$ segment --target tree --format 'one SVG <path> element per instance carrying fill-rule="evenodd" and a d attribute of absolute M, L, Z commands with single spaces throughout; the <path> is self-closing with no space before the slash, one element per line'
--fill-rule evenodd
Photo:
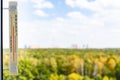
<path fill-rule="evenodd" d="M 115 75 L 117 80 L 119 80 L 120 78 L 120 63 L 119 61 L 116 65 L 115 70 Z"/>
<path fill-rule="evenodd" d="M 106 75 L 105 77 L 104 75 L 103 80 L 109 80 L 109 79 Z"/>
<path fill-rule="evenodd" d="M 116 61 L 112 58 L 109 58 L 107 62 L 107 67 L 112 71 L 113 71 L 116 65 Z"/>
<path fill-rule="evenodd" d="M 74 69 L 74 65 L 65 57 L 64 56 L 60 56 L 56 59 L 57 63 L 57 66 L 58 74 L 62 74 L 67 75 L 75 71 Z"/>
<path fill-rule="evenodd" d="M 85 80 L 95 80 L 93 79 L 92 79 L 87 76 L 86 76 L 82 79 Z"/>
<path fill-rule="evenodd" d="M 49 67 L 45 66 L 47 65 L 41 64 L 39 64 L 35 67 L 36 71 L 37 72 L 33 71 L 33 73 L 35 77 L 33 80 L 48 80 L 49 77 L 51 72 L 50 73 Z"/>
<path fill-rule="evenodd" d="M 49 80 L 65 80 L 65 76 L 63 75 L 51 74 L 51 77 L 50 75 Z"/>
<path fill-rule="evenodd" d="M 97 74 L 95 80 L 102 80 L 102 76 L 99 74 Z"/>
<path fill-rule="evenodd" d="M 82 80 L 83 78 L 83 77 L 76 73 L 72 73 L 68 75 L 68 80 Z"/>

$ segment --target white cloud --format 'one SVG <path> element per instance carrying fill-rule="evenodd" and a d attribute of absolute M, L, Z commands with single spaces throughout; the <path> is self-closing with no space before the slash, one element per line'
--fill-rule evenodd
<path fill-rule="evenodd" d="M 101 20 L 103 19 L 97 18 L 98 16 L 97 17 L 93 15 L 93 16 L 88 17 L 81 13 L 81 12 L 75 11 L 77 12 L 70 12 L 67 14 L 68 18 L 70 18 L 69 22 L 71 19 L 71 23 L 73 23 L 73 25 L 77 25 L 84 26 L 84 28 L 96 28 L 97 27 L 98 28 L 104 26 L 104 22 Z"/>
<path fill-rule="evenodd" d="M 64 18 L 58 17 L 57 16 L 56 20 L 62 22 L 66 21 L 65 20 Z"/>
<path fill-rule="evenodd" d="M 43 17 L 47 17 L 48 15 L 48 14 L 41 10 L 37 10 L 33 13 L 36 15 Z"/>
<path fill-rule="evenodd" d="M 90 2 L 90 3 L 86 0 L 66 0 L 66 4 L 74 8 L 74 7 L 87 8 L 88 9 L 92 7 L 90 5 L 94 3 L 94 8 L 96 6 L 95 3 L 96 2 Z"/>
<path fill-rule="evenodd" d="M 94 14 L 90 16 L 86 16 L 82 13 L 79 11 L 71 11 L 66 14 L 66 17 L 61 17 L 51 18 L 51 20 L 43 19 L 45 20 L 27 21 L 23 21 L 25 17 L 24 18 L 23 15 L 25 16 L 25 12 L 27 14 L 29 13 L 26 11 L 22 11 L 22 7 L 20 13 L 22 12 L 23 14 L 19 14 L 18 33 L 19 45 L 17 46 L 22 47 L 26 44 L 29 45 L 31 45 L 33 44 L 41 47 L 56 47 L 54 46 L 63 47 L 70 47 L 70 45 L 75 44 L 81 45 L 86 44 L 90 45 L 90 47 L 120 47 L 120 39 L 119 35 L 120 33 L 120 29 L 119 25 L 120 25 L 119 21 L 120 21 L 119 15 L 120 15 L 119 5 L 120 3 L 116 1 L 120 1 L 118 0 L 114 0 L 116 2 L 111 2 L 112 0 L 97 0 L 93 2 L 87 2 L 87 0 L 66 0 L 67 4 L 68 5 L 69 5 L 73 8 L 75 7 L 84 8 L 95 11 L 95 13 Z M 35 14 L 39 16 L 45 16 L 43 17 L 49 16 L 48 14 L 43 11 L 45 8 L 53 8 L 55 6 L 50 6 L 53 3 L 48 2 L 48 0 L 46 4 L 45 0 L 32 0 L 33 3 L 34 1 L 35 12 L 32 12 Z M 8 30 L 9 26 L 8 19 L 5 17 L 8 17 L 8 15 L 4 14 L 4 37 L 4 47 L 9 46 L 9 32 Z M 49 5 L 49 7 L 48 7 L 47 5 Z M 43 3 L 44 5 L 41 4 Z"/>
<path fill-rule="evenodd" d="M 46 0 L 30 0 L 34 3 L 34 7 L 37 8 L 41 9 L 48 8 L 53 8 L 54 7 L 52 3 Z"/>
<path fill-rule="evenodd" d="M 74 7 L 85 8 L 90 10 L 95 11 L 95 13 L 89 17 L 87 16 L 83 17 L 85 16 L 82 14 L 79 13 L 81 12 L 74 13 L 76 12 L 71 12 L 66 15 L 70 14 L 69 15 L 71 14 L 71 17 L 73 17 L 77 20 L 78 18 L 81 22 L 82 19 L 83 22 L 81 23 L 83 23 L 87 24 L 85 23 L 89 24 L 85 26 L 89 26 L 87 27 L 92 26 L 99 27 L 97 26 L 104 28 L 104 29 L 108 28 L 112 28 L 117 27 L 119 30 L 120 28 L 118 28 L 120 24 L 119 22 L 120 20 L 119 16 L 120 12 L 120 0 L 97 0 L 90 2 L 89 2 L 86 0 L 66 0 L 66 4 L 74 8 Z"/>
<path fill-rule="evenodd" d="M 35 10 L 34 14 L 38 15 L 39 16 L 45 17 L 49 15 L 43 11 L 45 10 L 43 9 L 47 9 L 45 8 L 50 9 L 54 7 L 54 6 L 50 1 L 44 0 L 31 0 L 32 4 L 33 2 L 33 7 L 37 9 L 37 10 Z M 38 10 L 38 9 L 39 9 L 40 10 Z"/>
<path fill-rule="evenodd" d="M 119 20 L 120 22 L 119 13 L 120 15 L 119 6 L 119 0 L 113 0 L 116 2 L 114 2 L 111 0 L 97 0 L 93 2 L 87 2 L 87 0 L 66 0 L 68 6 L 69 4 L 73 9 L 74 7 L 85 8 L 96 12 L 94 14 L 90 16 L 86 16 L 79 11 L 71 11 L 66 14 L 67 17 L 63 18 L 60 17 L 54 18 L 49 21 L 50 20 L 41 21 L 37 20 L 39 21 L 32 22 L 29 24 L 31 27 L 31 29 L 33 29 L 32 26 L 37 26 L 35 27 L 34 28 L 34 33 L 32 33 L 34 36 L 32 43 L 41 45 L 42 46 L 54 46 L 56 45 L 60 47 L 69 47 L 70 45 L 75 43 L 79 45 L 85 44 L 89 43 L 90 47 L 120 47 L 120 36 L 119 38 L 120 29 L 119 24 L 120 26 Z M 31 32 L 28 32 L 28 34 L 31 34 Z M 31 39 L 33 37 L 31 37 L 27 39 Z M 31 43 L 30 41 L 29 44 Z M 39 35 L 39 39 L 38 37 Z M 40 22 L 42 23 L 39 23 Z"/>
<path fill-rule="evenodd" d="M 16 1 L 23 2 L 27 2 L 29 0 L 8 0 L 11 1 Z"/>
<path fill-rule="evenodd" d="M 87 17 L 85 16 L 82 14 L 80 13 L 82 12 L 76 12 L 78 11 L 74 12 L 70 12 L 66 15 L 69 17 L 75 19 L 85 19 Z"/>
<path fill-rule="evenodd" d="M 66 0 L 66 4 L 74 8 L 74 7 L 85 8 L 90 10 L 99 12 L 107 9 L 110 9 L 115 8 L 113 9 L 118 8 L 120 9 L 120 0 L 97 0 L 90 2 L 89 2 L 86 0 Z"/>

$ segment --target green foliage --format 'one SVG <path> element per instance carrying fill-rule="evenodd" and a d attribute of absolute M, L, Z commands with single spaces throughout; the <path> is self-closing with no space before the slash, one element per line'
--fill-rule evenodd
<path fill-rule="evenodd" d="M 4 70 L 3 75 L 3 79 L 6 80 L 119 80 L 120 78 L 120 49 L 19 49 L 18 60 L 19 61 L 18 65 L 19 75 L 15 76 L 9 75 L 9 71 L 8 70 Z M 4 61 L 3 67 L 5 67 L 9 65 L 9 54 L 8 50 L 5 50 L 3 56 L 4 58 L 3 63 Z M 109 79 L 105 77 L 104 76 L 110 77 L 109 78 Z"/>
<path fill-rule="evenodd" d="M 51 77 L 50 75 L 49 80 L 66 80 L 65 76 L 63 75 L 51 74 Z"/>
<path fill-rule="evenodd" d="M 95 78 L 97 80 L 102 80 L 102 76 L 99 74 L 97 74 Z"/>
<path fill-rule="evenodd" d="M 119 80 L 120 78 L 120 63 L 119 61 L 116 65 L 115 70 L 115 75 L 117 80 Z"/>
<path fill-rule="evenodd" d="M 34 80 L 44 80 L 48 79 L 50 75 L 50 71 L 48 67 L 43 64 L 39 64 L 34 68 L 36 68 L 36 72 L 34 76 L 35 76 Z"/>
<path fill-rule="evenodd" d="M 95 80 L 91 78 L 90 78 L 87 76 L 85 76 L 83 80 Z"/>

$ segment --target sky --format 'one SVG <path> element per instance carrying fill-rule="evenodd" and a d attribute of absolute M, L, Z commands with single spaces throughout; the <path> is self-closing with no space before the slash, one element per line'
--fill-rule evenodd
<path fill-rule="evenodd" d="M 23 48 L 26 46 L 40 47 L 47 48 L 56 48 L 54 47 L 61 48 L 70 48 L 72 44 L 73 45 L 77 45 L 80 49 L 81 48 L 85 47 L 82 45 L 88 45 L 89 48 L 120 48 L 120 0 L 17 0 L 10 0 L 11 1 L 17 1 L 18 3 L 18 46 L 19 48 Z M 8 49 L 9 45 L 9 14 L 8 10 L 4 10 L 3 13 L 3 47 Z M 8 5 L 9 0 L 5 0 L 3 0 L 3 8 L 7 8 L 9 4 Z"/>

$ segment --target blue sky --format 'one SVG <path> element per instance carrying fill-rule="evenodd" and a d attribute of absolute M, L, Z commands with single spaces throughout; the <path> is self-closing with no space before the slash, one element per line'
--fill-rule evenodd
<path fill-rule="evenodd" d="M 24 46 L 26 45 L 36 47 L 47 47 L 45 48 L 52 47 L 50 48 L 57 47 L 68 48 L 72 46 L 70 45 L 77 44 L 80 49 L 84 46 L 82 45 L 88 45 L 88 47 L 93 48 L 116 48 L 120 47 L 120 20 L 119 16 L 120 12 L 120 0 L 20 0 L 16 0 L 18 3 L 18 32 L 19 36 L 18 39 L 18 44 L 19 48 Z M 4 29 L 3 42 L 4 48 L 8 48 L 9 46 L 9 20 L 8 11 L 4 10 L 3 21 L 5 22 L 3 23 Z M 8 4 L 9 0 L 4 0 L 4 7 L 8 7 Z"/>

